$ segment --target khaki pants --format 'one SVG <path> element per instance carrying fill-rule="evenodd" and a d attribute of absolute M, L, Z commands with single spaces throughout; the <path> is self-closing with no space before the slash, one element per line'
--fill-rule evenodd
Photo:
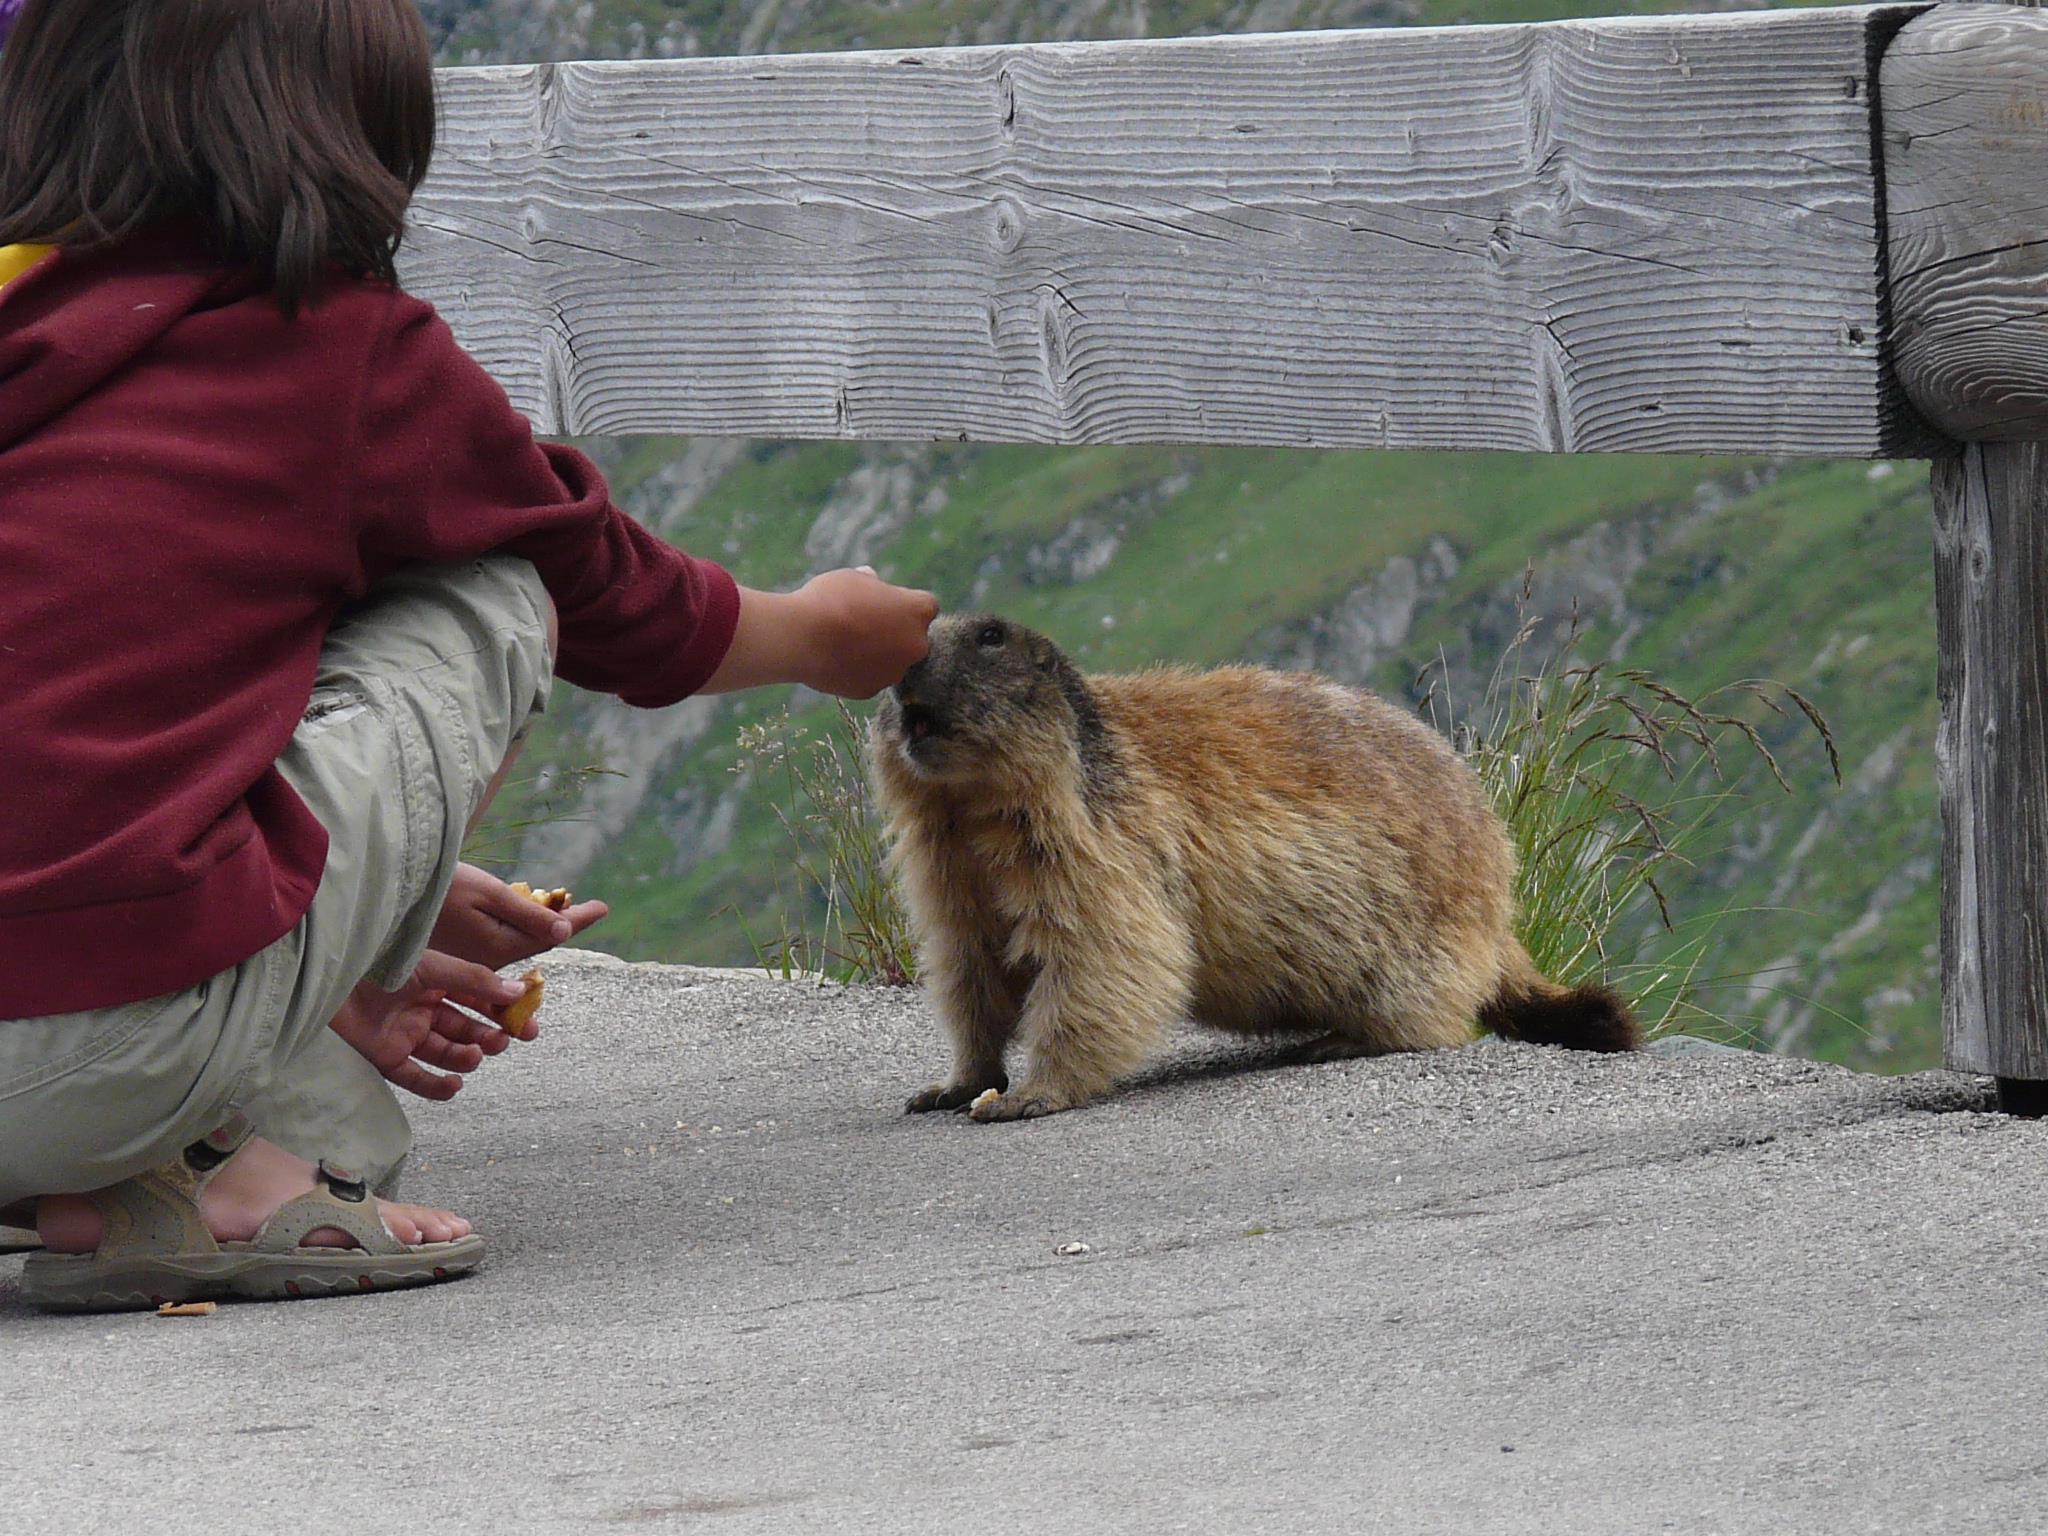
<path fill-rule="evenodd" d="M 262 1135 L 309 1159 L 327 1158 L 388 1191 L 411 1144 L 411 1131 L 390 1086 L 326 1025 L 361 980 L 395 991 L 412 976 L 446 897 L 469 819 L 531 714 L 544 707 L 551 681 L 544 589 L 530 563 L 496 556 L 456 566 L 409 568 L 381 584 L 329 634 L 311 704 L 278 767 L 331 835 L 327 864 L 311 909 L 291 933 L 231 970 L 185 992 L 108 1009 L 0 1023 L 0 1206 L 28 1196 L 96 1189 L 163 1163 L 240 1108 Z"/>

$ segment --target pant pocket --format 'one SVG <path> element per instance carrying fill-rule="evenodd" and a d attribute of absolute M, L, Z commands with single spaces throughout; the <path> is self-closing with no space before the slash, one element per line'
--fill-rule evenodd
<path fill-rule="evenodd" d="M 187 1143 L 211 1130 L 224 1115 L 231 1076 L 217 1059 L 222 1021 L 191 992 L 121 1008 L 43 1020 L 10 1021 L 0 1029 L 0 1203 L 34 1195 L 81 1192 L 111 1184 L 165 1162 Z"/>
<path fill-rule="evenodd" d="M 56 1016 L 0 1022 L 0 1101 L 15 1097 L 74 1071 L 84 1070 L 97 1058 L 123 1047 L 138 1031 L 155 1026 L 190 995 L 181 992 L 111 1008 Z"/>

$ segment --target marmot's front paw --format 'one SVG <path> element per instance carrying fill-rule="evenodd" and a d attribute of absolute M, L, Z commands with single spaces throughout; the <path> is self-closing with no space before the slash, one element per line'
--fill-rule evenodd
<path fill-rule="evenodd" d="M 1034 1093 L 1027 1089 L 1021 1089 L 1016 1093 L 984 1094 L 971 1102 L 967 1113 L 977 1122 L 988 1123 L 1036 1118 L 1077 1107 L 1075 1101 L 1048 1094 Z"/>
<path fill-rule="evenodd" d="M 991 1089 L 999 1093 L 1008 1085 L 1006 1079 L 1000 1077 L 988 1084 L 942 1081 L 930 1085 L 910 1097 L 905 1106 L 905 1112 L 912 1114 L 938 1110 L 955 1111 L 965 1108 L 980 1095 Z"/>

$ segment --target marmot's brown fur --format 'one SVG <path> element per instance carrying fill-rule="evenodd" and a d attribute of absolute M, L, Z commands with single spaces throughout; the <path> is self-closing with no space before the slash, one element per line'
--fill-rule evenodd
<path fill-rule="evenodd" d="M 931 651 L 882 702 L 871 740 L 872 763 L 894 843 L 891 857 L 919 942 L 923 976 L 956 1048 L 953 1074 L 912 1097 L 909 1111 L 967 1108 L 980 1121 L 1041 1116 L 1087 1103 L 1143 1061 L 1181 1017 L 1234 1031 L 1308 1034 L 1315 1059 L 1454 1046 L 1469 1040 L 1474 1022 L 1507 1037 L 1600 1051 L 1637 1046 L 1635 1021 L 1611 991 L 1557 986 L 1539 973 L 1512 932 L 1513 851 L 1476 777 L 1433 729 L 1372 695 L 1311 676 L 1244 667 L 1083 677 L 1046 637 L 991 615 L 942 618 L 931 630 Z M 1005 1073 L 1005 1050 L 1021 1035 L 1030 1063 L 1014 1091 Z"/>

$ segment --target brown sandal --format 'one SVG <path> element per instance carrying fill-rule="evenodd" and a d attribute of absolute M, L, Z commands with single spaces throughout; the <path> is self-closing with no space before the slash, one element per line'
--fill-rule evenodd
<path fill-rule="evenodd" d="M 404 1288 L 455 1278 L 475 1268 L 484 1255 L 484 1242 L 474 1234 L 446 1243 L 401 1244 L 385 1227 L 363 1181 L 324 1161 L 318 1165 L 316 1189 L 282 1204 L 249 1242 L 217 1242 L 199 1217 L 198 1198 L 207 1181 L 249 1138 L 253 1126 L 240 1115 L 190 1147 L 171 1163 L 90 1195 L 105 1224 L 101 1243 L 93 1255 L 32 1254 L 23 1265 L 20 1287 L 25 1300 L 54 1311 L 134 1310 L 193 1300 L 292 1298 Z M 353 1240 L 352 1248 L 301 1247 L 305 1235 L 323 1228 L 339 1229 Z"/>

